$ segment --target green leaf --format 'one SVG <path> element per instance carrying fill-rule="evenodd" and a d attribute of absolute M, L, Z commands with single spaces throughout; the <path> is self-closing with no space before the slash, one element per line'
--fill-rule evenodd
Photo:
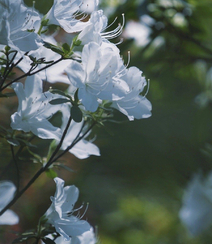
<path fill-rule="evenodd" d="M 34 147 L 35 148 L 38 146 L 34 145 L 26 140 L 22 139 L 20 139 L 18 138 L 19 141 L 22 146 Z"/>
<path fill-rule="evenodd" d="M 21 243 L 27 240 L 32 238 L 36 238 L 38 236 L 34 235 L 36 234 L 32 232 L 30 233 L 23 233 L 22 236 L 16 239 L 12 242 L 13 244 L 16 243 Z"/>
<path fill-rule="evenodd" d="M 58 47 L 50 43 L 46 42 L 44 42 L 44 47 L 45 47 L 52 50 L 53 51 L 61 55 L 65 54 L 64 53 L 62 49 L 60 48 L 62 47 Z"/>
<path fill-rule="evenodd" d="M 56 244 L 54 241 L 48 238 L 43 238 L 42 241 L 46 244 Z"/>
<path fill-rule="evenodd" d="M 27 147 L 28 152 L 36 159 L 35 163 L 40 162 L 38 163 L 43 163 L 43 160 L 41 156 L 33 152 L 28 148 Z M 33 161 L 34 161 L 34 160 L 33 159 Z"/>
<path fill-rule="evenodd" d="M 43 26 L 47 26 L 49 21 L 49 19 L 45 19 L 45 16 L 44 16 L 41 21 L 41 25 Z"/>
<path fill-rule="evenodd" d="M 76 172 L 73 170 L 69 167 L 61 163 L 54 163 L 54 166 L 60 167 L 69 171 L 70 172 Z"/>
<path fill-rule="evenodd" d="M 62 46 L 65 53 L 69 53 L 71 49 L 70 50 L 70 46 L 66 43 L 65 42 Z"/>
<path fill-rule="evenodd" d="M 74 37 L 72 42 L 73 44 L 73 46 L 77 46 L 81 45 L 81 40 L 78 39 L 78 35 Z"/>
<path fill-rule="evenodd" d="M 69 53 L 64 55 L 63 58 L 66 59 L 71 59 L 73 54 L 73 52 L 71 52 Z"/>
<path fill-rule="evenodd" d="M 63 98 L 56 98 L 58 99 L 51 100 L 49 103 L 52 105 L 56 105 L 65 103 L 70 102 L 70 100 Z"/>
<path fill-rule="evenodd" d="M 7 138 L 7 142 L 12 145 L 15 146 L 19 146 L 20 145 L 19 141 L 13 138 Z"/>
<path fill-rule="evenodd" d="M 78 97 L 78 90 L 80 89 L 77 89 L 74 95 L 74 102 L 77 104 L 79 100 Z"/>
<path fill-rule="evenodd" d="M 77 105 L 73 105 L 75 106 L 71 107 L 71 115 L 73 120 L 78 123 L 82 121 L 82 112 L 78 106 Z"/>
<path fill-rule="evenodd" d="M 65 96 L 67 95 L 62 91 L 58 89 L 54 89 L 50 88 L 49 91 L 54 94 L 57 94 Z"/>
<path fill-rule="evenodd" d="M 45 171 L 47 176 L 52 179 L 53 179 L 58 176 L 57 175 L 57 174 L 53 169 L 49 169 Z"/>
<path fill-rule="evenodd" d="M 44 214 L 39 220 L 39 224 L 41 224 L 41 225 L 46 223 L 48 220 L 48 219 Z"/>
<path fill-rule="evenodd" d="M 50 145 L 49 148 L 47 156 L 47 162 L 49 160 L 52 154 L 55 150 L 57 146 L 57 141 L 55 140 L 53 140 Z"/>

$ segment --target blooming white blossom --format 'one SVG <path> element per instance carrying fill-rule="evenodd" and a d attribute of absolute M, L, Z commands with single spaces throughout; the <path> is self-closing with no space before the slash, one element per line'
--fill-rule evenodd
<path fill-rule="evenodd" d="M 25 132 L 31 132 L 39 137 L 43 139 L 55 139 L 59 140 L 61 135 L 61 129 L 52 125 L 48 120 L 49 118 L 59 110 L 59 105 L 52 105 L 48 102 L 54 99 L 59 97 L 56 95 L 52 94 L 49 92 L 42 93 L 42 80 L 36 75 L 32 76 L 28 76 L 25 82 L 25 88 L 22 83 L 17 83 L 11 84 L 16 93 L 18 98 L 19 102 L 18 110 L 11 117 L 11 125 L 12 129 L 17 130 L 22 130 Z"/>
<path fill-rule="evenodd" d="M 82 62 L 80 65 L 78 62 L 74 61 L 67 67 L 66 72 L 70 80 L 71 84 L 78 88 L 78 96 L 87 111 L 95 112 L 102 100 L 107 100 L 112 102 L 112 106 L 124 114 L 131 120 L 145 118 L 151 116 L 151 104 L 144 96 L 140 95 L 147 83 L 144 77 L 141 77 L 142 73 L 138 68 L 134 67 L 127 69 L 123 63 L 122 59 L 120 57 L 118 48 L 115 45 L 108 42 L 104 42 L 100 45 L 94 42 L 90 42 L 89 44 L 85 45 L 82 51 Z"/>
<path fill-rule="evenodd" d="M 122 69 L 123 63 L 115 45 L 108 43 L 103 44 L 105 45 L 100 45 L 94 42 L 90 42 L 89 44 L 85 45 L 82 51 L 82 62 L 81 64 L 73 60 L 70 65 L 66 68 L 66 72 L 72 85 L 75 87 L 79 88 L 78 92 L 78 96 L 87 111 L 95 112 L 97 110 L 99 103 L 98 99 L 110 100 L 114 100 L 119 99 L 124 96 L 125 89 L 127 89 L 127 84 L 123 80 L 117 79 L 112 79 L 119 74 L 121 69 Z"/>
<path fill-rule="evenodd" d="M 98 147 L 96 145 L 89 141 L 83 138 L 78 142 L 75 144 L 73 148 L 68 151 L 77 157 L 77 158 L 82 159 L 88 158 L 91 154 L 92 155 L 100 156 L 100 152 Z M 63 143 L 61 147 L 62 150 L 64 150 L 69 146 L 70 146 L 75 139 L 77 135 L 82 136 L 83 133 L 87 127 L 83 129 L 81 133 L 80 132 L 81 129 L 84 122 L 84 120 L 78 123 L 73 120 L 72 120 L 65 137 Z M 61 110 L 63 114 L 63 123 L 61 129 L 64 130 L 68 121 L 70 114 L 70 107 L 65 105 L 64 105 L 62 109 Z M 89 132 L 86 136 L 86 138 L 89 134 Z"/>
<path fill-rule="evenodd" d="M 16 189 L 15 185 L 11 182 L 7 181 L 1 181 L 0 184 L 0 211 L 13 199 Z M 19 221 L 19 217 L 11 210 L 6 210 L 3 215 L 0 216 L 0 225 L 13 225 L 18 223 Z"/>
<path fill-rule="evenodd" d="M 144 96 L 140 95 L 146 85 L 146 80 L 143 76 L 142 78 L 142 73 L 138 68 L 134 67 L 130 67 L 130 68 L 126 70 L 126 74 L 121 78 L 123 79 L 127 82 L 129 89 L 124 97 L 118 100 L 113 102 L 112 107 L 116 108 L 117 109 L 128 117 L 129 120 L 147 118 L 151 116 L 151 112 L 152 106 L 150 102 Z"/>
<path fill-rule="evenodd" d="M 87 25 L 87 23 L 81 20 L 85 18 L 83 16 L 82 19 L 77 18 L 80 16 L 80 10 L 82 6 L 84 4 L 82 0 L 54 0 L 53 6 L 52 7 L 47 14 L 46 13 L 45 19 L 49 19 L 48 24 L 52 24 L 60 26 L 68 33 L 79 32 Z"/>
<path fill-rule="evenodd" d="M 82 235 L 84 232 L 89 231 L 91 227 L 87 221 L 82 220 L 78 217 L 74 216 L 74 212 L 78 212 L 74 208 L 74 206 L 77 200 L 79 195 L 79 191 L 78 188 L 73 185 L 71 186 L 65 186 L 64 188 L 64 181 L 58 177 L 54 179 L 54 180 L 56 184 L 56 191 L 54 197 L 51 197 L 52 204 L 45 214 L 45 216 L 48 220 L 47 222 L 53 225 L 58 233 L 66 240 L 68 241 L 75 237 L 76 236 Z"/>
<path fill-rule="evenodd" d="M 0 14 L 1 18 L 0 23 L 0 44 L 7 45 L 16 50 L 21 51 L 28 51 L 37 49 L 40 45 L 41 39 L 36 32 L 38 30 L 41 20 L 39 14 L 33 9 L 28 8 L 24 6 L 22 0 L 0 0 Z"/>
<path fill-rule="evenodd" d="M 211 226 L 212 222 L 212 173 L 211 171 L 205 180 L 200 173 L 194 175 L 187 188 L 183 200 L 183 205 L 179 212 L 179 216 L 182 222 L 187 228 L 191 234 L 195 236 L 200 234 Z"/>

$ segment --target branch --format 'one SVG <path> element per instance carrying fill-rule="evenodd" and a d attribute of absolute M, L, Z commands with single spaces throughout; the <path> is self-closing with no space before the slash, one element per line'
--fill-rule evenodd
<path fill-rule="evenodd" d="M 52 63 L 38 70 L 31 73 L 31 72 L 33 68 L 33 65 L 28 72 L 21 76 L 15 79 L 8 83 L 0 89 L 0 93 L 2 91 L 9 86 L 15 82 L 17 82 L 17 81 L 22 79 L 23 78 L 28 77 L 26 76 L 31 76 L 35 74 L 40 72 L 41 71 L 46 69 L 59 62 L 63 60 L 63 57 L 61 56 L 62 57 Z"/>
<path fill-rule="evenodd" d="M 82 139 L 87 135 L 89 131 L 93 128 L 96 123 L 96 121 L 95 120 L 92 124 L 85 132 L 82 136 L 78 137 L 80 135 L 78 134 L 77 136 L 70 146 L 64 151 L 56 157 L 55 158 L 56 153 L 54 152 L 53 154 L 44 167 L 40 168 L 37 172 L 31 179 L 23 189 L 17 193 L 11 202 L 3 208 L 0 212 L 0 216 L 16 202 L 23 194 L 35 181 L 41 174 L 47 170 L 49 166 L 50 166 L 57 160 L 61 157 L 72 148 Z M 63 137 L 63 141 L 64 140 L 66 132 L 67 132 L 68 128 L 68 123 L 61 139 L 61 142 Z M 55 151 L 60 151 L 59 150 L 59 144 L 61 147 L 62 143 L 60 142 L 57 147 Z M 69 121 L 71 124 L 71 117 L 70 115 Z"/>

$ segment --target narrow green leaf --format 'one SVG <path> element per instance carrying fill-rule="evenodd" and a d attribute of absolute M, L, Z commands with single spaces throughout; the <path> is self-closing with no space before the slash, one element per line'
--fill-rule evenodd
<path fill-rule="evenodd" d="M 69 167 L 61 163 L 55 163 L 54 166 L 60 167 L 69 171 L 70 172 L 76 172 L 73 170 Z"/>
<path fill-rule="evenodd" d="M 41 225 L 46 223 L 48 220 L 48 219 L 44 214 L 39 220 L 39 224 L 41 224 Z"/>
<path fill-rule="evenodd" d="M 53 51 L 61 55 L 63 55 L 64 51 L 63 53 L 63 49 L 62 51 L 61 48 L 54 45 L 50 43 L 46 42 L 44 42 L 44 47 L 45 47 L 52 50 Z"/>
<path fill-rule="evenodd" d="M 79 99 L 78 98 L 78 90 L 80 89 L 77 89 L 74 95 L 74 102 L 77 103 L 78 103 Z"/>
<path fill-rule="evenodd" d="M 12 242 L 12 244 L 17 243 L 21 243 L 27 240 L 32 238 L 36 238 L 37 237 L 34 233 L 32 234 L 23 233 L 22 236 L 16 239 Z"/>
<path fill-rule="evenodd" d="M 36 163 L 39 162 L 39 163 L 43 163 L 42 157 L 39 155 L 33 152 L 28 148 L 27 147 L 28 152 L 36 159 L 36 161 L 32 160 Z"/>
<path fill-rule="evenodd" d="M 56 98 L 58 99 L 51 100 L 49 103 L 52 105 L 56 105 L 65 103 L 70 102 L 68 99 L 62 98 Z"/>
<path fill-rule="evenodd" d="M 49 89 L 50 92 L 54 94 L 57 94 L 65 96 L 67 95 L 62 91 L 58 89 L 51 89 L 53 88 Z"/>
<path fill-rule="evenodd" d="M 19 146 L 20 145 L 19 141 L 13 138 L 7 138 L 7 142 L 12 145 L 15 146 Z"/>
<path fill-rule="evenodd" d="M 47 162 L 49 160 L 52 154 L 55 150 L 57 146 L 57 141 L 55 140 L 53 140 L 50 145 L 49 148 L 47 156 Z"/>

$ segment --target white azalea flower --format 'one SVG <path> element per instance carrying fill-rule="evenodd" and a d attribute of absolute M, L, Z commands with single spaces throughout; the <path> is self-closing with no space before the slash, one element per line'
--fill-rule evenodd
<path fill-rule="evenodd" d="M 22 0 L 0 0 L 0 13 L 1 17 L 0 24 L 0 44 L 7 45 L 14 49 L 24 51 L 24 52 L 37 49 L 40 45 L 41 39 L 35 32 L 38 30 L 41 20 L 39 14 L 33 9 L 28 8 L 24 6 Z"/>
<path fill-rule="evenodd" d="M 100 152 L 98 147 L 96 145 L 89 141 L 83 138 L 71 149 L 68 151 L 71 153 L 77 157 L 77 158 L 82 159 L 88 158 L 91 154 L 92 155 L 100 156 Z M 64 140 L 62 145 L 61 149 L 64 150 L 69 146 L 71 145 L 71 144 L 79 133 L 84 122 L 83 119 L 80 123 L 76 123 L 76 122 L 72 120 Z M 62 130 L 64 130 L 68 120 L 70 112 L 70 110 L 69 106 L 64 106 L 63 110 L 62 108 L 61 110 L 63 114 L 63 121 Z M 80 133 L 80 137 L 83 134 L 84 130 Z M 86 136 L 87 137 L 89 134 L 86 135 Z"/>
<path fill-rule="evenodd" d="M 54 180 L 56 184 L 56 191 L 54 197 L 51 197 L 52 204 L 45 214 L 45 215 L 48 220 L 47 222 L 53 225 L 58 233 L 66 240 L 68 241 L 77 236 L 81 235 L 85 232 L 90 230 L 90 226 L 88 222 L 80 219 L 72 214 L 78 210 L 74 210 L 74 206 L 77 200 L 79 195 L 79 191 L 78 188 L 73 185 L 71 186 L 65 186 L 64 188 L 64 181 L 58 177 L 54 179 Z"/>
<path fill-rule="evenodd" d="M 0 211 L 13 199 L 16 189 L 15 185 L 11 182 L 7 181 L 1 181 L 0 184 Z M 13 225 L 18 223 L 19 221 L 19 217 L 11 210 L 6 210 L 3 215 L 0 216 L 0 225 Z"/>
<path fill-rule="evenodd" d="M 42 93 L 42 80 L 36 75 L 32 76 L 28 76 L 25 82 L 25 88 L 22 83 L 17 83 L 11 84 L 16 93 L 19 101 L 18 111 L 11 116 L 11 125 L 12 129 L 17 130 L 22 130 L 25 132 L 31 132 L 39 137 L 43 139 L 55 139 L 59 140 L 61 135 L 61 130 L 58 128 L 53 126 L 48 120 L 49 118 L 59 110 L 60 106 L 58 105 L 52 105 L 48 102 L 54 99 L 59 97 L 56 95 L 52 94 L 49 92 Z"/>
<path fill-rule="evenodd" d="M 79 13 L 82 5 L 84 4 L 82 0 L 54 0 L 54 3 L 52 7 L 47 14 L 46 13 L 45 19 L 49 19 L 48 24 L 54 24 L 60 26 L 68 33 L 78 32 L 82 30 L 87 24 L 86 22 L 80 21 L 83 19 L 79 19 L 77 18 L 81 15 Z"/>
<path fill-rule="evenodd" d="M 124 96 L 125 90 L 129 88 L 123 80 L 117 79 L 123 67 L 123 64 L 116 46 L 112 44 L 108 43 L 104 43 L 104 45 L 100 45 L 94 42 L 92 42 L 84 46 L 82 53 L 82 62 L 81 64 L 73 60 L 70 65 L 66 68 L 66 72 L 72 85 L 78 89 L 79 87 L 78 96 L 87 111 L 88 110 L 94 113 L 97 109 L 99 104 L 98 99 L 107 100 L 115 100 L 119 99 Z"/>
<path fill-rule="evenodd" d="M 193 178 L 188 185 L 183 200 L 183 205 L 179 212 L 179 216 L 182 222 L 188 229 L 191 234 L 195 236 L 200 234 L 211 226 L 212 222 L 212 172 L 204 179 L 201 174 L 195 174 Z"/>
<path fill-rule="evenodd" d="M 142 78 L 142 73 L 138 68 L 134 67 L 130 67 L 130 68 L 126 70 L 126 74 L 122 77 L 127 83 L 129 87 L 129 89 L 123 98 L 113 102 L 112 107 L 116 108 L 117 109 L 124 114 L 130 119 L 128 120 L 134 120 L 134 118 L 138 119 L 147 118 L 151 116 L 151 112 L 150 112 L 152 108 L 151 104 L 145 97 L 140 95 L 140 94 L 143 90 L 145 85 L 146 85 L 146 80 L 143 76 Z"/>

